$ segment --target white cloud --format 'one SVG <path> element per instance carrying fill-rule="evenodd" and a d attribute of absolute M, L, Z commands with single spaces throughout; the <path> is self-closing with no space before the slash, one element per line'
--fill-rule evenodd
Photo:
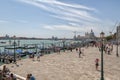
<path fill-rule="evenodd" d="M 59 30 L 64 31 L 79 31 L 84 32 L 89 31 L 94 27 L 92 27 L 88 25 L 86 26 L 87 25 L 82 26 L 78 25 L 76 27 L 75 23 L 74 25 L 48 25 L 42 26 L 46 29 L 53 30 L 57 30 L 61 31 Z M 73 24 L 73 23 L 72 22 L 72 24 Z"/>
<path fill-rule="evenodd" d="M 103 28 L 105 32 L 111 29 L 107 26 L 109 26 L 113 24 L 114 24 L 114 22 L 108 21 L 108 23 L 105 19 L 104 22 L 98 18 L 94 15 L 93 15 L 97 10 L 91 7 L 84 6 L 84 5 L 69 3 L 62 2 L 59 0 L 18 0 L 25 3 L 30 4 L 46 11 L 52 14 L 48 15 L 50 16 L 60 20 L 65 20 L 65 23 L 64 23 L 60 25 L 54 24 L 56 25 L 50 25 L 52 24 L 46 25 L 44 27 L 45 29 L 54 30 L 61 30 L 76 31 L 87 32 L 87 31 L 89 32 L 92 28 L 99 36 L 99 34 Z"/>
<path fill-rule="evenodd" d="M 71 22 L 67 24 L 74 26 L 79 26 L 79 24 L 73 23 Z"/>
<path fill-rule="evenodd" d="M 58 31 L 56 30 L 61 31 L 68 31 L 73 32 L 74 31 L 81 32 L 81 33 L 83 36 L 85 32 L 90 32 L 91 30 L 92 29 L 96 35 L 97 36 L 99 36 L 101 31 L 104 31 L 105 33 L 105 35 L 109 35 L 109 32 L 112 31 L 115 26 L 113 25 L 115 25 L 114 22 L 108 21 L 107 23 L 107 20 L 105 24 L 103 23 L 93 23 L 95 24 L 91 23 L 87 23 L 83 25 L 75 23 L 69 23 L 65 25 L 60 24 L 62 25 L 45 25 L 43 26 L 45 29 L 54 30 Z M 111 22 L 110 24 L 108 23 Z"/>
<path fill-rule="evenodd" d="M 97 17 L 91 16 L 90 10 L 91 12 L 95 12 L 95 9 L 93 8 L 89 8 L 89 7 L 78 4 L 74 4 L 70 3 L 69 4 L 67 3 L 61 2 L 57 0 L 20 0 L 20 1 L 33 5 L 38 7 L 42 9 L 51 13 L 52 13 L 53 17 L 60 19 L 58 18 L 61 17 L 61 19 L 69 21 L 72 21 L 72 19 L 74 23 L 75 21 L 77 22 L 81 22 L 82 20 L 82 23 L 85 19 L 85 23 L 87 20 L 88 22 L 91 21 L 96 21 L 100 20 L 96 18 Z"/>
<path fill-rule="evenodd" d="M 61 2 L 57 0 L 38 0 L 38 1 L 47 3 L 52 4 L 63 6 L 65 6 L 75 8 L 81 9 L 92 10 L 96 10 L 94 8 L 90 8 L 82 5 L 74 4 L 69 4 Z"/>
<path fill-rule="evenodd" d="M 47 25 L 43 27 L 46 29 L 53 30 L 55 30 L 55 28 Z"/>

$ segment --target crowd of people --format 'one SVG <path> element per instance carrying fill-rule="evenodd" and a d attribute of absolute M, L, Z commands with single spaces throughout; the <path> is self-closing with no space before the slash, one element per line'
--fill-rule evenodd
<path fill-rule="evenodd" d="M 6 66 L 5 64 L 3 67 L 4 68 L 0 70 L 0 80 L 17 80 L 17 79 L 14 75 Z"/>
<path fill-rule="evenodd" d="M 14 56 L 7 54 L 0 54 L 0 62 L 8 64 L 8 63 L 12 63 L 14 60 Z M 16 60 L 20 60 L 21 59 L 20 55 L 16 54 Z"/>
<path fill-rule="evenodd" d="M 35 61 L 35 55 L 37 57 L 37 61 L 40 61 L 40 56 L 42 56 L 40 52 L 36 54 L 34 53 L 30 54 L 29 57 L 31 59 L 33 60 L 31 61 Z"/>
<path fill-rule="evenodd" d="M 102 45 L 99 43 L 90 43 L 88 44 L 84 47 L 78 47 L 77 46 L 76 51 L 78 54 L 79 58 L 81 58 L 82 54 L 84 57 L 84 49 L 90 47 L 88 46 L 93 47 L 99 48 L 99 51 L 101 51 Z M 115 45 L 109 42 L 105 44 L 103 44 L 103 49 L 104 53 L 109 54 L 107 55 L 111 55 L 113 51 L 113 45 Z M 99 58 L 96 58 L 95 61 L 95 67 L 98 72 L 99 68 L 98 70 L 99 65 Z"/>
<path fill-rule="evenodd" d="M 20 78 L 13 74 L 6 66 L 5 64 L 1 70 L 0 68 L 0 80 L 15 80 L 20 79 Z M 27 74 L 26 79 L 27 80 L 35 80 L 35 77 L 30 73 L 31 74 Z"/>

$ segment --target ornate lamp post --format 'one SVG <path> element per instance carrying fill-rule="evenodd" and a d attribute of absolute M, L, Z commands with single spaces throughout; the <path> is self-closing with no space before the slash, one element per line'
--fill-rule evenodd
<path fill-rule="evenodd" d="M 118 29 L 119 25 L 117 28 L 116 37 L 117 44 L 116 47 L 116 56 L 119 57 L 118 50 L 118 44 L 119 46 L 118 39 Z"/>
<path fill-rule="evenodd" d="M 101 47 L 101 79 L 99 80 L 104 80 L 104 75 L 103 64 L 104 66 L 103 61 L 103 42 L 104 34 L 106 33 L 102 32 L 101 31 L 100 36 L 102 42 Z"/>

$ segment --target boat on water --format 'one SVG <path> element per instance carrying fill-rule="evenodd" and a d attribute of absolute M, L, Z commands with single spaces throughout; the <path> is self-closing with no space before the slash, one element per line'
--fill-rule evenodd
<path fill-rule="evenodd" d="M 2 41 L 0 43 L 5 44 L 7 43 L 3 41 Z"/>

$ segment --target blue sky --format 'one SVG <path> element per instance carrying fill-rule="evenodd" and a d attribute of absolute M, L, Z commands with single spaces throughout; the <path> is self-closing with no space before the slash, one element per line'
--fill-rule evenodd
<path fill-rule="evenodd" d="M 36 37 L 41 38 L 39 37 L 46 38 L 56 36 L 60 38 L 72 38 L 74 34 L 73 32 L 75 31 L 78 32 L 77 35 L 85 36 L 84 35 L 85 32 L 90 32 L 92 29 L 97 37 L 101 31 L 104 31 L 106 35 L 109 35 L 110 30 L 111 31 L 115 32 L 114 26 L 118 24 L 120 20 L 120 14 L 119 5 L 120 1 L 118 0 L 0 0 L 0 36 L 3 36 L 7 34 L 10 36 L 16 35 L 18 37 Z"/>

